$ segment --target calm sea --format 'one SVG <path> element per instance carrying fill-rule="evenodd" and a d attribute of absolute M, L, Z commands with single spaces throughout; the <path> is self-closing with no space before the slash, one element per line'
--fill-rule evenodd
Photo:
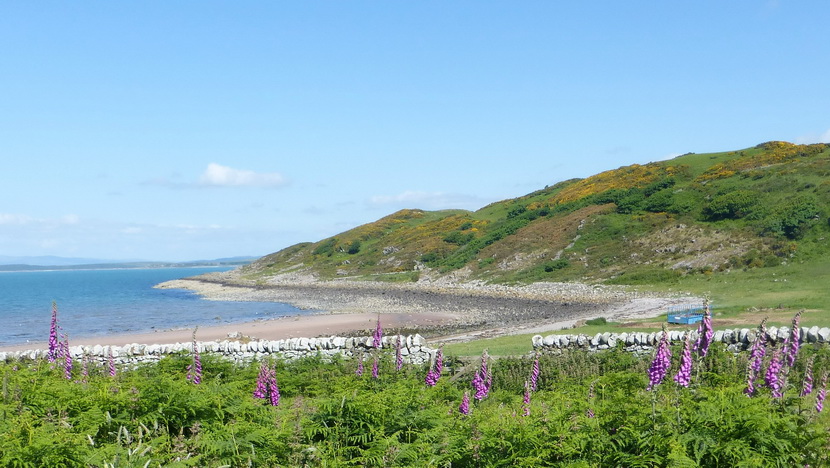
<path fill-rule="evenodd" d="M 85 337 L 217 324 L 248 321 L 304 313 L 300 309 L 281 303 L 208 301 L 187 290 L 153 289 L 154 285 L 164 281 L 230 269 L 229 268 L 181 268 L 9 272 L 0 273 L 0 346 L 30 342 L 44 342 L 48 340 L 52 300 L 58 304 L 59 324 L 70 337 Z"/>

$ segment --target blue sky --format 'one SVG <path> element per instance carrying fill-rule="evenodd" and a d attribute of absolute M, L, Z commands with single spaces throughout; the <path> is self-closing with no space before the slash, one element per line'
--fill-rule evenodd
<path fill-rule="evenodd" d="M 736 150 L 767 141 L 830 142 L 830 45 L 826 28 L 830 1 L 667 2 L 441 1 L 187 2 L 0 2 L 0 162 L 0 255 L 51 255 L 121 259 L 182 260 L 266 254 L 303 241 L 316 241 L 405 208 L 475 210 L 491 202 L 518 196 L 557 182 L 631 164 L 666 159 L 681 153 Z"/>

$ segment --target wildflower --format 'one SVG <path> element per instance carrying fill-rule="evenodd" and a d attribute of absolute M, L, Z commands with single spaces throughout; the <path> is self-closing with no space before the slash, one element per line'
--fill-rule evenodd
<path fill-rule="evenodd" d="M 802 383 L 802 390 L 800 394 L 801 397 L 805 397 L 811 393 L 813 388 L 813 381 L 812 370 L 814 359 L 812 356 L 805 367 L 804 377 Z"/>
<path fill-rule="evenodd" d="M 767 336 L 765 324 L 767 319 L 765 317 L 759 325 L 757 334 L 751 348 L 750 354 L 747 366 L 747 386 L 744 393 L 751 397 L 755 391 L 755 381 L 760 373 L 764 357 L 766 353 L 766 348 Z"/>
<path fill-rule="evenodd" d="M 779 399 L 782 395 L 782 388 L 783 386 L 779 376 L 782 366 L 781 348 L 777 348 L 773 353 L 769 362 L 765 376 L 765 385 L 772 390 L 772 396 Z"/>
<path fill-rule="evenodd" d="M 116 373 L 116 368 L 113 353 L 111 345 L 108 349 L 109 350 L 108 361 L 109 373 L 110 377 L 115 377 Z"/>
<path fill-rule="evenodd" d="M 671 352 L 668 343 L 668 334 L 664 327 L 663 333 L 653 360 L 648 371 L 649 377 L 649 383 L 646 390 L 650 390 L 662 382 L 669 370 L 671 365 Z"/>
<path fill-rule="evenodd" d="M 712 326 L 710 306 L 708 300 L 704 302 L 704 315 L 703 319 L 700 323 L 698 330 L 698 336 L 694 346 L 694 351 L 696 351 L 700 357 L 704 357 L 707 355 L 709 347 L 711 343 L 714 332 Z"/>
<path fill-rule="evenodd" d="M 65 377 L 67 380 L 71 380 L 72 374 L 73 363 L 71 354 L 69 350 L 68 336 L 64 334 L 63 337 L 64 339 L 61 344 L 61 353 L 63 357 L 64 361 L 64 367 Z"/>
<path fill-rule="evenodd" d="M 374 359 L 372 369 L 372 376 L 374 379 L 378 379 L 379 367 L 379 360 L 377 356 Z"/>
<path fill-rule="evenodd" d="M 268 366 L 264 363 L 262 363 L 258 376 L 255 389 L 253 395 L 256 398 L 263 399 L 267 397 L 268 391 L 267 385 L 269 376 L 269 370 Z"/>
<path fill-rule="evenodd" d="M 276 370 L 272 369 L 270 373 L 270 377 L 268 381 L 268 387 L 270 399 L 269 401 L 272 406 L 278 406 L 280 401 L 280 392 L 277 384 L 276 375 Z"/>
<path fill-rule="evenodd" d="M 595 415 L 594 411 L 590 408 L 586 411 L 586 416 L 589 418 L 594 418 L 595 416 Z"/>
<path fill-rule="evenodd" d="M 524 384 L 525 389 L 523 399 L 523 416 L 530 416 L 530 408 L 531 386 L 529 381 L 525 381 L 525 386 Z"/>
<path fill-rule="evenodd" d="M 434 366 L 429 370 L 426 376 L 425 381 L 427 385 L 431 386 L 435 386 L 440 378 L 442 372 L 443 366 L 443 359 L 442 348 L 439 348 L 436 354 Z"/>
<path fill-rule="evenodd" d="M 57 317 L 57 306 L 55 301 L 53 301 L 52 306 L 52 315 L 50 329 L 48 354 L 47 355 L 49 362 L 54 362 L 56 359 L 59 346 L 58 339 L 58 335 L 57 328 L 58 330 Z"/>
<path fill-rule="evenodd" d="M 192 342 L 193 356 L 193 363 L 187 367 L 187 373 L 186 380 L 198 385 L 201 383 L 202 373 L 202 366 L 197 342 L 196 341 L 196 332 L 194 329 Z"/>
<path fill-rule="evenodd" d="M 268 399 L 270 406 L 278 406 L 280 399 L 280 394 L 276 379 L 276 370 L 265 363 L 262 363 L 256 384 L 256 387 L 253 393 L 254 398 L 263 399 Z"/>
<path fill-rule="evenodd" d="M 402 335 L 397 336 L 395 352 L 396 350 L 396 371 L 400 371 L 403 365 L 402 346 Z"/>
<path fill-rule="evenodd" d="M 538 380 L 540 373 L 539 358 L 537 354 L 534 360 L 532 367 L 530 378 L 530 387 L 531 391 L 536 391 L 537 389 Z"/>
<path fill-rule="evenodd" d="M 465 391 L 461 403 L 459 407 L 459 412 L 464 415 L 469 415 L 470 411 L 470 405 L 469 392 Z"/>
<path fill-rule="evenodd" d="M 376 328 L 373 335 L 373 348 L 380 348 L 382 344 L 382 337 L 383 333 L 380 319 L 380 315 L 378 315 L 377 323 Z"/>
<path fill-rule="evenodd" d="M 355 371 L 355 375 L 358 376 L 362 376 L 364 371 L 364 367 L 363 363 L 362 356 L 361 356 L 358 361 L 357 369 Z"/>
<path fill-rule="evenodd" d="M 828 375 L 826 370 L 822 376 L 821 383 L 821 387 L 818 392 L 816 400 L 816 412 L 820 413 L 823 409 L 823 403 L 826 397 L 826 391 Z"/>
<path fill-rule="evenodd" d="M 672 378 L 677 384 L 683 387 L 688 387 L 690 383 L 692 366 L 691 345 L 691 333 L 687 333 L 681 358 L 680 367 L 679 372 Z"/>
<path fill-rule="evenodd" d="M 476 391 L 474 395 L 474 398 L 480 401 L 484 399 L 488 394 L 492 384 L 492 375 L 488 368 L 488 364 L 487 362 L 489 357 L 485 349 L 482 354 L 482 360 L 480 369 L 476 373 L 472 382 L 472 385 Z"/>
<path fill-rule="evenodd" d="M 803 309 L 795 315 L 792 321 L 792 326 L 789 338 L 789 347 L 785 350 L 787 366 L 793 367 L 800 347 L 800 319 Z"/>

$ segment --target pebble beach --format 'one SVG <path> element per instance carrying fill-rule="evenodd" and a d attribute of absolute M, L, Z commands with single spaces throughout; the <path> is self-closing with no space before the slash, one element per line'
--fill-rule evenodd
<path fill-rule="evenodd" d="M 655 297 L 612 287 L 570 283 L 537 283 L 520 286 L 492 285 L 473 282 L 456 282 L 444 279 L 414 283 L 389 283 L 345 280 L 321 281 L 302 276 L 274 277 L 265 282 L 246 281 L 235 270 L 169 281 L 154 286 L 161 289 L 186 289 L 196 293 L 206 300 L 231 301 L 283 302 L 304 310 L 305 314 L 268 320 L 199 326 L 196 337 L 203 341 L 222 340 L 235 337 L 254 339 L 280 339 L 342 335 L 358 335 L 372 330 L 380 316 L 384 328 L 403 333 L 416 332 L 435 342 L 465 341 L 480 338 L 522 333 L 539 333 L 570 328 L 582 320 L 599 317 L 617 321 L 643 319 L 664 314 L 669 306 L 696 300 L 688 297 Z M 158 344 L 190 342 L 194 329 L 160 329 L 150 332 L 73 339 L 73 345 L 95 345 Z M 0 351 L 46 348 L 46 342 L 0 346 Z"/>

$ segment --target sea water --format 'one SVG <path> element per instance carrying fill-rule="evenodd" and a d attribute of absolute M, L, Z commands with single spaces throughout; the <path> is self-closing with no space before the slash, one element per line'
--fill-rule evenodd
<path fill-rule="evenodd" d="M 144 332 L 174 328 L 205 326 L 272 318 L 304 312 L 285 303 L 208 301 L 189 291 L 178 289 L 154 289 L 154 285 L 165 281 L 198 275 L 206 272 L 227 271 L 227 267 L 200 268 L 177 268 L 0 272 L 0 346 L 47 341 L 50 329 L 52 302 L 57 304 L 60 327 L 70 338 L 91 337 L 105 335 Z"/>

